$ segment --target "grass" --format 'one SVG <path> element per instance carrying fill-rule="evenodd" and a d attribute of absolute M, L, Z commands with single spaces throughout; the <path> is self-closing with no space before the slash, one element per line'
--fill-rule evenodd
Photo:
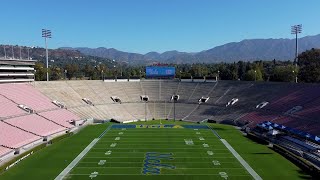
<path fill-rule="evenodd" d="M 10 169 L 6 172 L 0 176 L 0 180 L 7 180 L 32 179 L 34 180 L 53 179 L 74 159 L 93 139 L 97 137 L 107 128 L 108 124 L 102 124 L 104 125 L 92 126 L 88 126 L 86 127 L 78 133 L 70 137 L 64 139 L 41 150 L 35 153 L 31 156 Z"/>
<path fill-rule="evenodd" d="M 233 127 L 219 124 L 214 124 L 216 125 L 211 125 L 219 134 L 222 138 L 227 140 L 231 145 L 246 161 L 263 179 L 288 179 L 292 180 L 297 179 L 311 179 L 311 177 L 303 172 L 295 165 L 280 155 L 264 145 L 259 144 L 243 136 L 240 131 Z"/>
<path fill-rule="evenodd" d="M 126 130 L 111 128 L 85 156 L 68 175 L 68 179 L 89 179 L 90 174 L 96 172 L 100 173 L 92 179 L 123 179 L 128 178 L 132 179 L 153 180 L 164 179 L 168 180 L 173 179 L 223 179 L 221 172 L 226 173 L 230 179 L 252 179 L 250 175 L 211 131 L 206 129 L 190 129 L 160 128 L 156 129 L 150 128 L 138 128 L 132 129 L 126 128 Z M 98 137 L 110 124 L 103 124 L 101 125 L 89 126 L 85 128 L 77 134 L 63 140 L 45 148 L 23 161 L 2 175 L 0 175 L 0 180 L 13 179 L 53 179 L 86 147 L 93 139 Z M 311 177 L 304 174 L 300 169 L 290 162 L 264 145 L 258 144 L 242 136 L 242 134 L 232 126 L 213 124 L 212 127 L 218 132 L 220 136 L 228 141 L 232 146 L 249 164 L 263 179 L 307 179 Z M 153 157 L 146 152 L 157 152 L 158 157 L 163 154 L 174 159 L 162 158 L 158 158 L 159 162 L 168 166 L 161 168 L 160 175 L 143 175 L 144 165 L 154 170 L 150 165 L 146 164 L 146 156 Z M 175 121 L 177 122 L 162 120 L 162 124 L 199 125 L 194 123 Z M 129 124 L 159 124 L 159 121 L 149 121 L 147 122 L 138 122 Z M 194 145 L 186 145 L 185 139 L 192 139 Z M 215 155 L 209 155 L 206 151 L 212 151 Z M 109 147 L 113 143 L 117 143 L 115 147 Z M 204 142 L 210 147 L 203 147 Z M 203 137 L 206 140 L 200 140 L 199 137 Z M 215 161 L 216 165 L 211 161 Z M 174 165 L 175 169 L 171 169 Z"/>

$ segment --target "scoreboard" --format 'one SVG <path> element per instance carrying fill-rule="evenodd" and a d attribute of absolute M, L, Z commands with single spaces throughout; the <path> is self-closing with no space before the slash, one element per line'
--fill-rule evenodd
<path fill-rule="evenodd" d="M 146 67 L 146 77 L 149 78 L 174 78 L 175 76 L 175 67 L 164 67 L 152 66 L 148 66 L 150 67 Z"/>

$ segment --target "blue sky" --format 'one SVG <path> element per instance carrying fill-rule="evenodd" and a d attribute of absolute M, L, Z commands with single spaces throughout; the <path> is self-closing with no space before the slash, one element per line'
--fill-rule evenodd
<path fill-rule="evenodd" d="M 197 52 L 230 42 L 240 41 L 244 39 L 263 38 L 294 38 L 290 33 L 290 26 L 294 24 L 303 24 L 303 32 L 301 36 L 320 34 L 320 25 L 319 21 L 320 13 L 320 0 L 303 1 L 299 0 L 156 0 L 57 0 L 51 1 L 29 0 L 12 0 L 1 2 L 0 19 L 0 44 L 13 44 L 33 46 L 44 46 L 44 41 L 41 37 L 41 28 L 51 29 L 53 37 L 49 42 L 49 47 L 53 48 L 69 46 L 74 47 L 101 47 L 114 48 L 124 51 L 143 53 L 151 51 L 163 52 L 169 50 L 176 50 L 190 52 Z"/>

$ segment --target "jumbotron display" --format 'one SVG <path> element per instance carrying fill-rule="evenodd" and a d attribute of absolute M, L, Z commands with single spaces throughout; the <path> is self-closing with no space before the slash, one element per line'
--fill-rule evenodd
<path fill-rule="evenodd" d="M 174 78 L 175 76 L 175 67 L 162 67 L 152 66 L 148 66 L 150 67 L 146 67 L 146 77 L 149 78 Z"/>

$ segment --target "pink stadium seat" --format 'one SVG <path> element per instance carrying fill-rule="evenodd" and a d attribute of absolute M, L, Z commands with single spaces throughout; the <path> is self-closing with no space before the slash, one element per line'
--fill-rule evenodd
<path fill-rule="evenodd" d="M 37 140 L 41 139 L 41 137 L 35 135 L 24 131 L 0 121 L 0 145 L 7 147 L 14 148 L 18 148 L 33 142 Z"/>
<path fill-rule="evenodd" d="M 261 123 L 265 121 L 272 121 L 280 117 L 279 116 L 279 115 L 267 112 L 252 112 L 240 118 L 240 121 L 244 122 L 248 122 L 250 123 L 249 126 L 252 127 L 256 126 L 256 124 Z"/>
<path fill-rule="evenodd" d="M 65 130 L 67 129 L 50 121 L 46 119 L 35 114 L 30 115 L 17 117 L 10 119 L 4 121 L 12 125 L 20 128 L 25 130 L 29 132 L 31 132 L 40 136 L 46 136 L 51 135 Z"/>
<path fill-rule="evenodd" d="M 36 89 L 34 88 L 29 84 L 1 84 L 0 87 L 0 94 L 1 94 L 12 100 L 18 104 L 22 104 L 27 106 L 34 110 L 38 111 L 57 108 L 54 104 L 51 103 L 51 100 L 42 94 Z"/>
<path fill-rule="evenodd" d="M 21 109 L 16 105 L 18 104 L 16 104 L 4 97 L 0 95 L 0 117 L 7 117 L 16 115 L 25 114 L 27 113 Z"/>
<path fill-rule="evenodd" d="M 49 111 L 41 113 L 39 113 L 39 115 L 51 120 L 65 127 L 69 128 L 73 128 L 74 126 L 69 123 L 69 121 L 74 120 L 80 120 L 80 118 L 76 115 L 70 112 L 65 109 L 58 109 L 60 110 Z"/>
<path fill-rule="evenodd" d="M 0 147 L 0 157 L 12 151 L 14 150 L 1 146 Z"/>

